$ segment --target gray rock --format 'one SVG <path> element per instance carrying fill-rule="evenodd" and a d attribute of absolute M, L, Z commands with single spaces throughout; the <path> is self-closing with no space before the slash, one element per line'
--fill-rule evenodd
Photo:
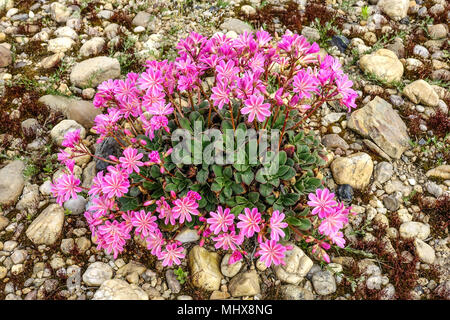
<path fill-rule="evenodd" d="M 93 300 L 148 300 L 149 298 L 147 293 L 137 286 L 129 284 L 123 280 L 117 279 L 111 279 L 103 282 L 99 289 L 94 294 Z"/>
<path fill-rule="evenodd" d="M 302 29 L 301 34 L 305 37 L 310 41 L 312 42 L 314 41 L 318 41 L 320 38 L 320 34 L 318 30 L 317 29 L 305 26 Z"/>
<path fill-rule="evenodd" d="M 79 129 L 80 131 L 80 136 L 83 140 L 86 136 L 86 131 L 83 126 L 82 126 L 77 122 L 73 120 L 63 120 L 60 122 L 51 130 L 50 135 L 57 145 L 60 146 L 64 140 L 64 136 L 69 132 L 71 132 Z"/>
<path fill-rule="evenodd" d="M 22 173 L 26 165 L 20 160 L 15 160 L 1 169 L 0 170 L 0 206 L 7 206 L 15 204 L 21 194 L 24 187 L 24 179 Z"/>
<path fill-rule="evenodd" d="M 375 171 L 374 178 L 377 183 L 378 181 L 381 185 L 382 184 L 386 182 L 391 178 L 394 173 L 392 164 L 388 162 L 381 162 L 376 166 Z"/>
<path fill-rule="evenodd" d="M 109 79 L 114 79 L 120 76 L 121 72 L 120 65 L 119 61 L 117 59 L 104 56 L 98 56 L 100 57 L 91 58 L 78 63 L 74 66 L 70 75 L 70 81 L 76 86 L 81 88 L 90 87 L 97 87 L 101 83 Z"/>
<path fill-rule="evenodd" d="M 236 262 L 230 265 L 229 263 L 229 259 L 232 255 L 228 253 L 222 259 L 220 268 L 223 275 L 230 278 L 235 276 L 241 270 L 242 266 L 243 265 L 242 260 Z"/>
<path fill-rule="evenodd" d="M 292 285 L 285 285 L 281 286 L 281 293 L 284 299 L 287 300 L 314 300 L 314 294 L 309 290 L 298 286 Z"/>
<path fill-rule="evenodd" d="M 57 204 L 50 204 L 32 223 L 28 228 L 26 232 L 27 237 L 35 244 L 38 245 L 43 244 L 50 245 L 54 244 L 61 234 L 64 220 L 64 209 Z"/>
<path fill-rule="evenodd" d="M 93 37 L 93 38 L 85 42 L 80 49 L 80 55 L 83 57 L 95 56 L 102 52 L 105 46 L 106 42 L 104 38 L 100 37 Z"/>
<path fill-rule="evenodd" d="M 251 270 L 239 274 L 232 278 L 229 285 L 229 290 L 230 294 L 234 297 L 249 296 L 253 296 L 259 294 L 260 292 L 259 278 L 256 270 Z"/>
<path fill-rule="evenodd" d="M 12 54 L 9 48 L 6 46 L 2 44 L 0 44 L 0 68 L 3 68 L 9 66 L 12 62 Z"/>
<path fill-rule="evenodd" d="M 398 159 L 400 158 L 403 152 L 409 148 L 409 137 L 407 131 L 406 125 L 394 109 L 392 109 L 391 105 L 381 98 L 377 96 L 362 108 L 356 110 L 352 113 L 348 122 L 348 127 L 365 137 L 370 138 L 387 154 L 391 157 Z"/>
<path fill-rule="evenodd" d="M 429 264 L 433 264 L 436 258 L 435 252 L 433 248 L 429 245 L 417 237 L 414 241 L 415 248 L 417 255 L 422 262 Z"/>
<path fill-rule="evenodd" d="M 426 239 L 429 236 L 430 232 L 430 226 L 420 222 L 409 221 L 402 224 L 399 229 L 400 236 L 404 239 L 409 239 L 418 238 L 422 240 Z"/>
<path fill-rule="evenodd" d="M 247 23 L 238 19 L 234 18 L 227 18 L 220 26 L 221 29 L 225 29 L 228 31 L 233 31 L 237 33 L 238 34 L 240 34 L 246 31 L 248 32 L 252 32 L 253 30 L 251 26 Z"/>
<path fill-rule="evenodd" d="M 50 7 L 50 12 L 52 17 L 56 22 L 61 23 L 65 23 L 68 19 L 72 13 L 72 11 L 73 11 L 71 7 L 66 7 L 66 6 L 62 4 L 57 2 L 53 2 Z"/>
<path fill-rule="evenodd" d="M 312 261 L 299 247 L 292 243 L 285 244 L 292 246 L 292 250 L 285 251 L 285 265 L 278 265 L 273 267 L 276 275 L 281 281 L 290 284 L 298 285 L 308 273 L 313 265 Z"/>
<path fill-rule="evenodd" d="M 436 183 L 432 181 L 428 181 L 425 185 L 427 191 L 431 194 L 437 198 L 439 198 L 443 193 L 443 191 L 441 187 L 436 184 Z"/>
<path fill-rule="evenodd" d="M 413 54 L 417 56 L 419 56 L 425 59 L 427 59 L 429 56 L 430 55 L 428 50 L 423 46 L 419 45 L 415 45 L 413 49 Z"/>
<path fill-rule="evenodd" d="M 328 148 L 334 149 L 339 148 L 343 150 L 348 150 L 349 146 L 345 140 L 341 138 L 338 134 L 328 134 L 322 137 L 322 144 Z"/>
<path fill-rule="evenodd" d="M 184 228 L 175 238 L 175 240 L 179 241 L 182 243 L 186 243 L 198 241 L 200 238 L 197 231 L 192 229 L 186 228 Z"/>
<path fill-rule="evenodd" d="M 10 257 L 13 263 L 16 264 L 20 264 L 24 262 L 28 256 L 27 251 L 22 249 L 23 250 L 16 250 L 12 253 Z"/>
<path fill-rule="evenodd" d="M 87 202 L 86 199 L 82 196 L 78 195 L 76 199 L 70 199 L 64 203 L 64 208 L 70 211 L 72 215 L 77 215 L 81 214 L 85 212 L 85 207 Z"/>
<path fill-rule="evenodd" d="M 315 273 L 312 278 L 312 282 L 315 290 L 317 294 L 322 295 L 327 295 L 335 292 L 337 288 L 335 279 L 331 272 L 327 271 L 321 271 L 316 273 Z"/>
<path fill-rule="evenodd" d="M 380 0 L 377 4 L 381 11 L 382 11 L 386 14 L 392 19 L 398 21 L 402 19 L 403 18 L 407 17 L 407 14 L 409 6 L 409 1 L 407 0 Z"/>
<path fill-rule="evenodd" d="M 96 262 L 89 265 L 89 266 L 83 275 L 83 280 L 87 285 L 92 286 L 100 286 L 106 281 L 112 278 L 113 274 L 113 271 L 111 267 L 105 263 L 101 262 Z"/>
<path fill-rule="evenodd" d="M 383 203 L 386 208 L 390 211 L 393 212 L 398 210 L 400 206 L 400 204 L 396 197 L 391 196 L 387 196 L 383 198 Z"/>
<path fill-rule="evenodd" d="M 132 21 L 132 25 L 137 26 L 141 26 L 145 28 L 147 27 L 153 16 L 150 14 L 144 11 L 139 11 Z"/>
<path fill-rule="evenodd" d="M 166 281 L 169 288 L 172 292 L 173 293 L 179 293 L 181 290 L 181 285 L 179 281 L 178 282 L 177 277 L 172 269 L 170 269 L 166 271 Z"/>

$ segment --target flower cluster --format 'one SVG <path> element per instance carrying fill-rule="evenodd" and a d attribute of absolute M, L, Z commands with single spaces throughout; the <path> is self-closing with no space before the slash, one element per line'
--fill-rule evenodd
<path fill-rule="evenodd" d="M 240 121 L 257 129 L 269 129 L 284 112 L 282 139 L 289 120 L 289 129 L 295 129 L 319 107 L 326 102 L 337 101 L 350 110 L 355 107 L 356 92 L 351 89 L 352 83 L 344 73 L 338 60 L 329 55 L 319 56 L 319 46 L 315 43 L 311 44 L 303 37 L 288 31 L 276 43 L 266 31 L 260 30 L 254 33 L 244 33 L 232 40 L 219 32 L 209 39 L 194 32 L 177 44 L 178 55 L 175 61 L 147 61 L 143 74 L 130 73 L 122 80 L 107 80 L 98 86 L 93 105 L 105 112 L 95 117 L 93 129 L 98 135 L 97 144 L 106 139 L 112 139 L 121 147 L 121 155 L 111 155 L 105 158 L 93 153 L 81 138 L 79 129 L 66 134 L 57 159 L 66 166 L 66 172 L 52 184 L 52 193 L 60 205 L 70 199 L 76 199 L 79 192 L 86 192 L 91 199 L 84 215 L 98 247 L 117 257 L 132 237 L 139 237 L 146 243 L 148 250 L 166 265 L 179 264 L 185 253 L 179 241 L 175 240 L 177 232 L 185 225 L 194 225 L 202 237 L 201 244 L 210 239 L 217 249 L 233 251 L 230 262 L 240 260 L 246 253 L 241 246 L 246 239 L 256 237 L 259 244 L 256 254 L 266 266 L 284 264 L 284 256 L 289 247 L 279 242 L 286 237 L 286 229 L 293 227 L 288 224 L 285 214 L 277 210 L 261 213 L 255 208 L 247 208 L 235 215 L 227 208 L 219 207 L 207 216 L 201 212 L 199 204 L 203 197 L 195 191 L 179 193 L 169 190 L 165 177 L 175 177 L 167 158 L 173 150 L 166 136 L 175 127 L 180 127 L 188 112 L 199 110 L 201 104 L 205 103 L 208 116 L 208 125 L 212 125 L 215 116 L 230 119 L 234 129 Z M 310 219 L 320 219 L 319 238 L 307 237 L 306 241 L 315 241 L 314 250 L 335 244 L 342 247 L 345 242 L 341 230 L 348 220 L 349 209 L 333 200 L 334 195 L 325 189 L 309 195 L 308 205 L 314 207 Z M 86 154 L 107 164 L 107 168 L 97 173 L 90 188 L 83 188 L 75 172 L 75 159 Z M 161 194 L 152 198 L 144 186 L 161 185 Z M 132 193 L 137 193 L 142 200 L 131 209 L 123 205 L 134 199 Z M 163 177 L 158 181 L 154 178 L 155 172 Z"/>

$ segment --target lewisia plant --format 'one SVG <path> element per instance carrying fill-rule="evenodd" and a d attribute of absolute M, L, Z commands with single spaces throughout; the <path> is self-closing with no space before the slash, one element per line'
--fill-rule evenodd
<path fill-rule="evenodd" d="M 334 200 L 334 194 L 325 188 L 310 194 L 300 219 L 270 208 L 261 213 L 257 207 L 248 207 L 233 215 L 227 207 L 217 206 L 215 211 L 205 212 L 198 207 L 203 195 L 194 190 L 178 193 L 169 189 L 167 183 L 163 182 L 161 192 L 156 196 L 146 191 L 156 185 L 158 177 L 174 177 L 176 168 L 169 160 L 173 145 L 167 137 L 174 128 L 180 127 L 190 112 L 204 110 L 209 128 L 217 125 L 217 118 L 230 121 L 233 129 L 242 123 L 257 130 L 269 130 L 281 120 L 281 143 L 286 130 L 294 130 L 319 107 L 327 102 L 336 101 L 350 110 L 355 107 L 356 92 L 351 89 L 352 83 L 343 72 L 339 61 L 331 56 L 319 57 L 319 45 L 308 43 L 304 37 L 288 31 L 275 43 L 267 32 L 261 30 L 254 33 L 244 33 L 233 40 L 219 33 L 209 39 L 194 32 L 177 44 L 178 56 L 174 61 L 146 61 L 146 70 L 142 74 L 130 73 L 122 80 L 108 80 L 99 85 L 93 105 L 106 111 L 96 117 L 93 129 L 98 135 L 97 144 L 106 139 L 114 139 L 121 148 L 121 156 L 102 157 L 93 153 L 81 138 L 79 130 L 68 132 L 62 144 L 68 151 L 61 150 L 57 159 L 66 166 L 65 173 L 52 184 L 52 192 L 60 205 L 82 192 L 90 196 L 90 204 L 84 214 L 97 246 L 116 258 L 134 236 L 141 238 L 151 253 L 161 260 L 164 266 L 178 265 L 185 256 L 185 250 L 175 236 L 186 226 L 196 229 L 201 238 L 200 245 L 208 241 L 216 248 L 232 252 L 230 264 L 249 255 L 245 249 L 254 243 L 246 239 L 256 239 L 258 244 L 255 254 L 266 266 L 284 264 L 285 251 L 291 248 L 284 242 L 292 236 L 312 244 L 312 253 L 329 263 L 330 258 L 326 252 L 333 244 L 344 248 L 345 242 L 341 229 L 348 223 L 349 208 Z M 74 172 L 75 157 L 89 155 L 106 164 L 108 168 L 97 173 L 88 189 L 83 187 Z M 143 200 L 132 207 L 124 203 L 130 203 L 138 193 Z"/>

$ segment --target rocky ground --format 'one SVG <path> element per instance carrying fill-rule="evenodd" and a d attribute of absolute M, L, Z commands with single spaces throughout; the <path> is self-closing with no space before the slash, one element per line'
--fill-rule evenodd
<path fill-rule="evenodd" d="M 450 6 L 446 0 L 322 0 L 207 1 L 203 0 L 158 1 L 90 0 L 0 0 L 0 299 L 101 299 L 110 298 L 145 299 L 450 299 L 450 257 L 448 227 L 450 207 L 450 150 L 449 89 L 450 77 L 449 34 Z M 191 31 L 209 35 L 221 31 L 232 37 L 244 31 L 260 27 L 278 35 L 288 28 L 318 42 L 323 50 L 340 58 L 360 95 L 357 110 L 348 115 L 337 105 L 326 105 L 305 126 L 316 132 L 329 152 L 330 160 L 322 172 L 328 187 L 353 206 L 357 214 L 345 231 L 348 248 L 332 252 L 332 263 L 325 265 L 313 260 L 297 245 L 289 253 L 286 266 L 266 269 L 261 265 L 227 264 L 229 256 L 208 247 L 198 247 L 196 233 L 186 229 L 180 236 L 190 254 L 180 270 L 165 268 L 136 243 L 116 260 L 95 248 L 82 214 L 88 201 L 87 197 L 69 201 L 61 209 L 50 195 L 50 180 L 61 174 L 55 155 L 66 131 L 72 128 L 81 128 L 87 144 L 101 153 L 90 130 L 97 112 L 92 103 L 96 86 L 104 80 L 143 70 L 142 63 L 149 58 L 173 58 L 175 43 Z M 96 171 L 96 163 L 88 157 L 77 159 L 75 170 L 85 186 L 89 186 Z"/>

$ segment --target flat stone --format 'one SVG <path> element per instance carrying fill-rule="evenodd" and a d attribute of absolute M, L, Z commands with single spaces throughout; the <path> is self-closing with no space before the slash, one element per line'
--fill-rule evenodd
<path fill-rule="evenodd" d="M 74 131 L 80 129 L 80 136 L 83 140 L 86 136 L 86 131 L 83 126 L 82 126 L 77 122 L 73 120 L 63 120 L 59 123 L 51 130 L 50 135 L 59 147 L 60 146 L 64 140 L 64 136 L 69 132 Z"/>
<path fill-rule="evenodd" d="M 221 266 L 220 266 L 222 274 L 227 277 L 233 278 L 241 269 L 243 265 L 242 260 L 240 260 L 232 264 L 229 264 L 229 260 L 231 256 L 231 254 L 227 253 L 222 259 Z"/>
<path fill-rule="evenodd" d="M 126 281 L 118 279 L 113 279 L 109 280 L 106 280 L 94 294 L 93 300 L 149 300 L 148 294 L 143 290 L 136 285 L 132 284 L 128 284 Z"/>
<path fill-rule="evenodd" d="M 50 204 L 31 224 L 26 231 L 26 235 L 33 243 L 37 245 L 44 244 L 49 245 L 53 245 L 57 240 L 60 236 L 62 231 L 64 220 L 64 209 L 57 204 Z"/>
<path fill-rule="evenodd" d="M 450 178 L 450 165 L 441 165 L 437 167 L 428 171 L 427 170 L 426 176 L 431 177 L 440 178 L 445 180 L 449 180 Z"/>
<path fill-rule="evenodd" d="M 179 241 L 182 243 L 186 243 L 198 241 L 200 238 L 197 231 L 192 229 L 186 228 L 184 228 L 175 238 L 175 240 Z"/>
<path fill-rule="evenodd" d="M 337 134 L 328 134 L 322 137 L 322 143 L 325 147 L 333 149 L 339 148 L 343 150 L 347 150 L 349 147 L 348 143 Z"/>
<path fill-rule="evenodd" d="M 1 44 L 0 45 L 0 68 L 3 68 L 9 66 L 12 62 L 12 54 L 9 48 Z"/>
<path fill-rule="evenodd" d="M 402 224 L 399 229 L 400 236 L 404 239 L 410 239 L 417 238 L 423 240 L 425 240 L 430 234 L 430 226 L 422 223 L 420 222 L 409 221 Z"/>
<path fill-rule="evenodd" d="M 435 40 L 442 39 L 446 37 L 448 32 L 448 26 L 444 24 L 437 24 L 435 25 L 431 25 L 426 28 L 428 28 L 428 32 L 431 38 L 431 39 Z"/>
<path fill-rule="evenodd" d="M 438 105 L 439 101 L 439 97 L 432 87 L 426 81 L 422 80 L 416 80 L 404 88 L 403 92 L 413 103 L 418 104 L 424 104 L 428 106 L 434 107 Z"/>
<path fill-rule="evenodd" d="M 416 253 L 420 260 L 421 261 L 428 264 L 433 264 L 436 258 L 435 251 L 432 247 L 420 239 L 416 238 L 414 242 Z"/>
<path fill-rule="evenodd" d="M 291 285 L 285 285 L 281 286 L 281 293 L 283 297 L 283 299 L 288 300 L 314 300 L 314 295 L 310 290 L 303 288 L 299 286 Z"/>
<path fill-rule="evenodd" d="M 312 282 L 315 290 L 317 294 L 322 295 L 327 295 L 331 294 L 335 292 L 337 288 L 335 279 L 331 272 L 327 271 L 320 271 L 313 274 L 312 278 Z"/>
<path fill-rule="evenodd" d="M 85 42 L 80 49 L 80 54 L 82 57 L 86 57 L 98 55 L 100 53 L 101 53 L 105 46 L 106 42 L 104 38 L 100 37 L 93 37 L 93 38 Z"/>
<path fill-rule="evenodd" d="M 95 262 L 89 265 L 89 266 L 83 275 L 83 282 L 90 286 L 100 286 L 106 281 L 112 278 L 113 274 L 113 270 L 112 269 L 108 264 L 101 262 Z"/>
<path fill-rule="evenodd" d="M 407 15 L 409 6 L 409 0 L 380 0 L 377 4 L 381 11 L 388 15 L 391 19 L 398 21 L 408 16 Z"/>
<path fill-rule="evenodd" d="M 252 296 L 260 293 L 259 277 L 256 270 L 251 270 L 239 274 L 232 278 L 229 285 L 229 291 L 233 297 Z"/>
<path fill-rule="evenodd" d="M 61 38 L 57 38 L 49 40 L 48 43 L 47 49 L 49 52 L 58 53 L 63 53 L 68 51 L 75 45 L 75 41 L 73 39 L 66 37 L 59 37 Z"/>
<path fill-rule="evenodd" d="M 356 189 L 363 189 L 369 184 L 370 180 L 373 170 L 373 163 L 371 157 L 367 154 L 363 152 L 358 152 L 347 157 L 343 157 L 337 158 L 331 163 L 331 170 L 333 174 L 334 181 L 338 184 L 348 184 Z"/>
<path fill-rule="evenodd" d="M 277 265 L 273 267 L 276 275 L 282 282 L 295 285 L 298 285 L 308 273 L 311 268 L 312 268 L 313 264 L 312 260 L 306 255 L 301 248 L 292 243 L 288 243 L 284 245 L 291 245 L 293 249 L 285 251 L 285 265 Z"/>
<path fill-rule="evenodd" d="M 241 34 L 245 32 L 245 31 L 249 32 L 253 32 L 253 28 L 247 23 L 241 20 L 234 18 L 227 18 L 220 26 L 221 29 L 225 29 L 228 31 L 233 31 L 237 33 L 237 34 Z"/>
<path fill-rule="evenodd" d="M 25 164 L 19 160 L 15 160 L 1 169 L 0 170 L 0 206 L 9 206 L 14 204 L 18 201 L 19 197 L 22 193 L 24 186 L 24 179 L 22 173 L 25 168 Z"/>
<path fill-rule="evenodd" d="M 348 127 L 366 138 L 371 138 L 386 154 L 395 159 L 399 159 L 404 151 L 409 148 L 409 136 L 407 132 L 407 128 L 404 122 L 390 104 L 381 98 L 377 96 L 363 107 L 352 112 L 348 123 Z"/>
<path fill-rule="evenodd" d="M 363 71 L 375 75 L 379 79 L 387 82 L 388 84 L 395 81 L 400 81 L 402 77 L 404 70 L 403 65 L 400 61 L 397 56 L 394 52 L 387 49 L 380 49 L 375 52 L 371 54 L 364 55 L 360 58 L 359 65 Z"/>
<path fill-rule="evenodd" d="M 221 284 L 222 276 L 219 266 L 220 262 L 220 256 L 215 252 L 210 252 L 204 248 L 197 245 L 193 248 L 191 250 L 189 254 L 189 265 L 191 272 L 192 282 L 195 287 L 201 288 L 206 290 L 211 291 L 219 290 Z"/>
<path fill-rule="evenodd" d="M 394 173 L 393 166 L 391 163 L 387 162 L 381 162 L 379 163 L 378 163 L 375 169 L 374 178 L 375 181 L 381 184 L 385 183 L 386 182 L 391 178 Z"/>
<path fill-rule="evenodd" d="M 67 106 L 67 118 L 75 121 L 80 124 L 84 127 L 89 129 L 93 127 L 95 123 L 94 122 L 96 116 L 102 113 L 101 109 L 95 107 L 91 101 L 81 100 L 77 100 L 73 99 Z"/>
<path fill-rule="evenodd" d="M 144 11 L 139 11 L 141 12 L 138 12 L 132 21 L 132 25 L 135 26 L 141 26 L 145 28 L 147 27 L 152 18 L 152 15 Z"/>
<path fill-rule="evenodd" d="M 120 76 L 121 72 L 120 65 L 119 61 L 117 59 L 104 56 L 98 56 L 100 57 L 91 58 L 83 61 L 79 63 L 75 64 L 70 75 L 70 81 L 76 86 L 81 88 L 90 87 L 94 88 L 104 81 L 110 79 L 114 79 Z"/>

